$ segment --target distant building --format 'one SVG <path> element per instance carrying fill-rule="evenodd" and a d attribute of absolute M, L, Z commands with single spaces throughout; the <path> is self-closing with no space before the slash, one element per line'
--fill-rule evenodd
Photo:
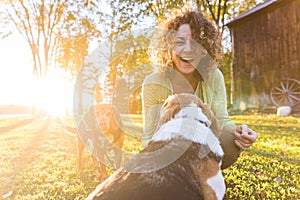
<path fill-rule="evenodd" d="M 232 78 L 233 83 L 232 87 L 234 107 L 238 107 L 243 104 L 247 106 L 262 107 L 272 105 L 280 106 L 281 105 L 293 104 L 300 101 L 300 0 L 267 0 L 237 17 L 229 23 L 227 25 L 230 30 L 233 45 Z"/>

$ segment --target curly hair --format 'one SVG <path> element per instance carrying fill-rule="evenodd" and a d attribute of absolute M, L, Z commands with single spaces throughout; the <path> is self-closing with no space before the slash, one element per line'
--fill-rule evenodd
<path fill-rule="evenodd" d="M 202 73 L 203 72 L 208 73 L 213 70 L 217 68 L 216 64 L 221 60 L 221 38 L 217 26 L 207 18 L 200 12 L 196 11 L 187 11 L 181 15 L 179 15 L 164 24 L 163 28 L 164 28 L 162 35 L 157 45 L 159 45 L 159 54 L 157 51 L 154 57 L 156 61 L 160 66 L 159 72 L 165 72 L 169 68 L 173 68 L 172 56 L 172 52 L 174 41 L 175 36 L 177 31 L 181 25 L 185 24 L 189 24 L 191 29 L 192 34 L 192 38 L 199 44 L 207 51 L 207 56 L 201 60 L 200 66 L 196 66 L 199 71 L 199 67 L 203 66 L 207 69 L 202 69 Z"/>

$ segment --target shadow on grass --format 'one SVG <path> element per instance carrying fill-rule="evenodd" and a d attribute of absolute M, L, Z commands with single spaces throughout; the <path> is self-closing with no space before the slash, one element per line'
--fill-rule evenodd
<path fill-rule="evenodd" d="M 16 157 L 11 160 L 12 172 L 14 172 L 14 175 L 9 177 L 11 177 L 10 184 L 14 185 L 17 177 L 29 168 L 31 167 L 31 165 L 34 161 L 34 159 L 37 159 L 36 152 L 38 152 L 38 150 L 40 146 L 47 137 L 46 137 L 48 133 L 48 129 L 51 122 L 51 121 L 50 117 L 46 119 L 42 119 L 41 123 L 41 127 L 35 131 L 34 132 L 34 136 L 24 147 L 20 149 L 18 153 L 16 151 Z M 27 120 L 26 119 L 27 123 L 29 123 L 36 119 L 30 119 L 32 120 Z M 23 124 L 25 123 L 22 120 Z"/>
<path fill-rule="evenodd" d="M 23 120 L 11 125 L 3 127 L 0 127 L 0 134 L 4 133 L 16 128 L 29 124 L 36 120 L 36 118 L 29 118 L 31 119 L 27 119 Z"/>

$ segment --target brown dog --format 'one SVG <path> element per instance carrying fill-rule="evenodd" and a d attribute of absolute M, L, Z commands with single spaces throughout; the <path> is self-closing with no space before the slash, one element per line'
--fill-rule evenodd
<path fill-rule="evenodd" d="M 124 133 L 122 130 L 122 125 L 120 116 L 113 112 L 110 105 L 104 104 L 97 104 L 99 105 L 92 106 L 79 122 L 77 128 L 72 127 L 64 125 L 61 121 L 59 121 L 62 127 L 65 132 L 70 133 L 77 136 L 77 168 L 81 171 L 82 164 L 82 160 L 83 150 L 87 147 L 89 152 L 91 153 L 95 162 L 97 166 L 102 171 L 96 175 L 97 179 L 105 180 L 108 176 L 104 159 L 105 155 L 110 148 L 114 151 L 114 168 L 117 169 L 121 166 L 122 154 L 122 149 L 124 141 Z"/>
<path fill-rule="evenodd" d="M 220 167 L 223 154 L 224 154 L 218 139 L 220 130 L 216 119 L 210 109 L 197 96 L 190 94 L 176 94 L 168 98 L 163 105 L 160 114 L 160 118 L 157 129 L 151 141 L 146 148 L 126 163 L 122 169 L 120 169 L 102 183 L 88 196 L 87 200 L 116 200 L 120 199 L 125 200 L 164 200 L 168 199 L 177 200 L 222 199 L 225 192 L 225 186 Z"/>

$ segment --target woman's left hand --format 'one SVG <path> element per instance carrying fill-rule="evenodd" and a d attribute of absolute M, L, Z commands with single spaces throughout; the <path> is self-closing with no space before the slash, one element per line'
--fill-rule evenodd
<path fill-rule="evenodd" d="M 250 147 L 256 140 L 258 136 L 256 132 L 249 128 L 247 125 L 244 124 L 237 127 L 235 132 L 234 133 L 235 139 L 235 143 L 240 149 L 244 150 Z"/>

